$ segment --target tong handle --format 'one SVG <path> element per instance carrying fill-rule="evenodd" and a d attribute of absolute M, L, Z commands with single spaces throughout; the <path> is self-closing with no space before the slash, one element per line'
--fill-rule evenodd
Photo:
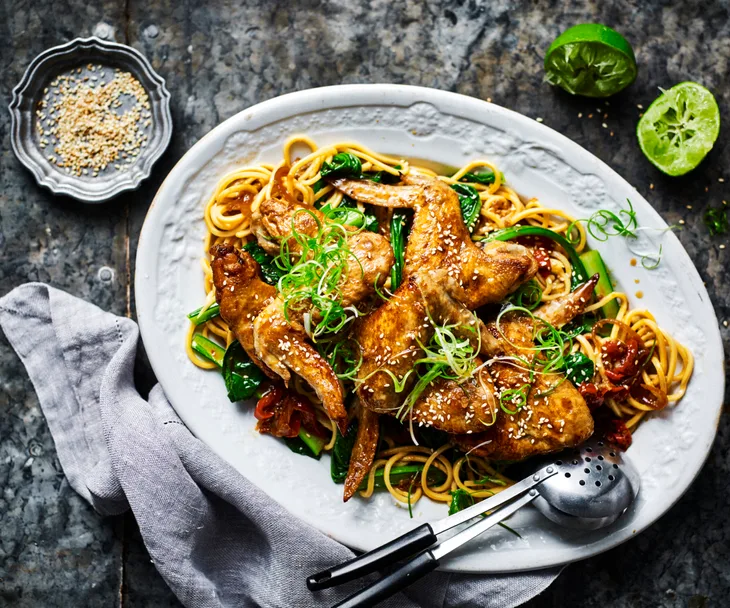
<path fill-rule="evenodd" d="M 382 568 L 421 551 L 436 543 L 437 538 L 429 524 L 423 524 L 386 544 L 344 563 L 311 576 L 307 578 L 307 587 L 312 591 L 328 588 L 347 582 Z"/>
<path fill-rule="evenodd" d="M 350 596 L 332 608 L 357 608 L 370 607 L 387 598 L 410 585 L 438 567 L 439 562 L 430 551 L 425 551 L 410 561 L 404 564 L 372 585 L 361 590 Z"/>

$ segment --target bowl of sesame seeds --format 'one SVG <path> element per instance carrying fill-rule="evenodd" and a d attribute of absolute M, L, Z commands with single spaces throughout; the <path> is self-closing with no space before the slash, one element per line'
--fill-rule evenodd
<path fill-rule="evenodd" d="M 45 51 L 31 62 L 19 84 L 15 87 L 9 108 L 12 120 L 11 143 L 16 156 L 34 175 L 39 184 L 58 194 L 64 194 L 89 203 L 103 202 L 126 190 L 133 190 L 150 175 L 151 169 L 169 144 L 172 132 L 172 123 L 169 106 L 170 95 L 162 79 L 142 54 L 128 46 L 91 37 L 83 39 L 79 38 Z"/>

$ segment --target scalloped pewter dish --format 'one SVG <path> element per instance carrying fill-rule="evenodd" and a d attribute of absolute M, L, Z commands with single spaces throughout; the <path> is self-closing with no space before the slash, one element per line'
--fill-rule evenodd
<path fill-rule="evenodd" d="M 385 492 L 366 500 L 356 497 L 343 505 L 341 487 L 330 479 L 328 455 L 319 461 L 293 454 L 283 442 L 257 433 L 251 404 L 230 404 L 220 374 L 198 370 L 187 358 L 184 346 L 187 327 L 186 313 L 198 307 L 205 298 L 201 265 L 204 205 L 223 175 L 242 164 L 279 161 L 284 141 L 293 133 L 307 133 L 320 145 L 352 139 L 386 154 L 424 159 L 453 167 L 480 157 L 494 161 L 517 192 L 584 218 L 600 207 L 617 211 L 630 197 L 641 226 L 665 229 L 667 224 L 635 189 L 599 159 L 557 132 L 515 112 L 473 98 L 431 89 L 393 85 L 349 85 L 298 92 L 280 97 L 240 112 L 203 137 L 175 166 L 160 189 L 146 219 L 139 243 L 135 289 L 140 328 L 154 370 L 172 406 L 192 432 L 294 515 L 348 546 L 363 550 L 371 549 L 420 524 L 446 516 L 447 506 L 422 499 L 413 508 L 414 519 Z M 641 475 L 642 489 L 632 509 L 607 529 L 590 532 L 571 530 L 554 525 L 532 508 L 512 516 L 508 524 L 522 535 L 522 540 L 501 529 L 484 534 L 442 563 L 442 569 L 465 572 L 515 572 L 554 566 L 596 555 L 628 540 L 657 520 L 682 496 L 701 468 L 713 442 L 723 397 L 723 352 L 716 317 L 701 279 L 675 234 L 663 231 L 663 259 L 655 271 L 629 265 L 634 254 L 619 237 L 608 245 L 589 239 L 592 247 L 598 248 L 634 307 L 650 308 L 661 325 L 692 349 L 697 362 L 685 399 L 651 416 L 638 430 L 628 454 Z M 636 299 L 634 279 L 639 279 L 644 298 Z"/>
<path fill-rule="evenodd" d="M 75 39 L 65 44 L 48 49 L 36 57 L 27 68 L 20 82 L 13 90 L 13 96 L 9 108 L 12 120 L 11 143 L 16 156 L 33 174 L 39 184 L 48 188 L 55 194 L 64 194 L 89 203 L 103 202 L 124 191 L 136 189 L 150 174 L 152 167 L 168 146 L 172 132 L 172 121 L 169 106 L 170 95 L 166 88 L 165 83 L 142 54 L 128 46 L 91 37 Z M 148 94 L 152 119 L 147 144 L 126 171 L 118 171 L 110 166 L 96 177 L 70 175 L 50 162 L 47 157 L 50 146 L 44 151 L 40 146 L 40 139 L 36 126 L 36 108 L 50 82 L 73 69 L 89 64 L 100 65 L 106 68 L 128 71 L 137 79 Z"/>

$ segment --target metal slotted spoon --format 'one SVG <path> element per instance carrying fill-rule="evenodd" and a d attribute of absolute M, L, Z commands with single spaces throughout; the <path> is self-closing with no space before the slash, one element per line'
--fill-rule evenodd
<path fill-rule="evenodd" d="M 539 495 L 534 501 L 535 507 L 550 520 L 566 527 L 588 530 L 593 530 L 610 525 L 627 509 L 637 496 L 640 488 L 640 475 L 615 447 L 600 441 L 593 441 L 573 450 L 563 452 L 554 463 L 559 473 L 539 486 Z"/>
<path fill-rule="evenodd" d="M 639 492 L 640 478 L 636 470 L 615 447 L 600 440 L 593 440 L 576 449 L 567 450 L 542 462 L 533 472 L 521 481 L 489 498 L 442 520 L 424 524 L 384 545 L 338 566 L 309 577 L 306 584 L 313 591 L 338 585 L 383 568 L 410 556 L 409 560 L 374 583 L 344 600 L 336 608 L 371 606 L 397 592 L 439 566 L 440 559 L 505 519 L 530 502 L 550 520 L 562 526 L 585 530 L 593 530 L 610 525 L 632 504 Z M 438 534 L 471 520 L 476 522 L 439 544 Z"/>

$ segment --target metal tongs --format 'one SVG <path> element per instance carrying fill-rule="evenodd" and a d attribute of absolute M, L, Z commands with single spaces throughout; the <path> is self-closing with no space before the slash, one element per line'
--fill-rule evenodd
<path fill-rule="evenodd" d="M 334 608 L 354 608 L 358 606 L 371 606 L 404 588 L 438 567 L 441 559 L 446 555 L 483 533 L 538 497 L 536 486 L 557 473 L 557 466 L 548 465 L 520 482 L 479 503 L 473 505 L 455 514 L 435 522 L 422 525 L 380 547 L 333 568 L 308 577 L 307 586 L 312 591 L 333 587 L 368 574 L 416 554 L 413 558 L 384 576 L 373 584 L 357 592 L 338 604 Z M 439 541 L 438 536 L 448 530 L 486 513 L 482 519 L 433 547 Z"/>

